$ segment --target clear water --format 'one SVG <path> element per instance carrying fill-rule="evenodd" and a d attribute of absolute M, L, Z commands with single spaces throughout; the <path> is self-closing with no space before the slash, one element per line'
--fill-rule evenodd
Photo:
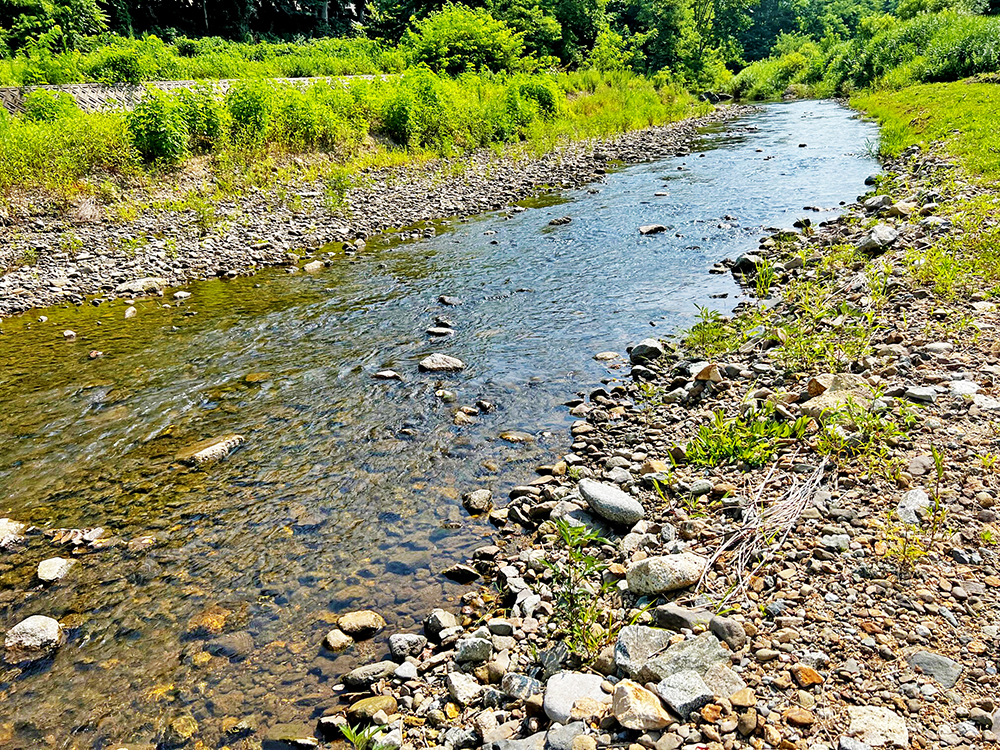
<path fill-rule="evenodd" d="M 185 305 L 163 308 L 163 300 L 139 301 L 137 318 L 123 320 L 124 303 L 52 310 L 3 322 L 0 342 L 0 514 L 47 528 L 101 527 L 124 542 L 152 534 L 157 543 L 143 552 L 119 546 L 82 555 L 67 579 L 45 590 L 32 581 L 38 561 L 72 551 L 38 535 L 22 551 L 0 554 L 0 629 L 35 613 L 53 616 L 69 627 L 69 642 L 52 661 L 25 671 L 0 666 L 0 747 L 118 747 L 117 743 L 156 743 L 172 717 L 189 711 L 200 725 L 196 737 L 212 748 L 225 743 L 223 721 L 253 715 L 260 726 L 315 717 L 336 702 L 332 687 L 346 669 L 385 652 L 379 639 L 333 657 L 319 644 L 339 612 L 366 606 L 382 612 L 393 631 L 413 628 L 429 608 L 457 599 L 465 589 L 439 575 L 490 537 L 492 528 L 461 510 L 461 493 L 486 486 L 500 498 L 569 446 L 567 398 L 623 371 L 610 371 L 591 356 L 685 325 L 700 304 L 728 311 L 740 296 L 731 278 L 707 274 L 714 262 L 753 248 L 767 226 L 789 226 L 811 206 L 833 207 L 856 196 L 876 166 L 863 152 L 875 129 L 832 102 L 778 104 L 706 134 L 692 155 L 623 169 L 599 184 L 512 214 L 492 214 L 449 226 L 434 239 L 378 244 L 313 276 L 272 270 L 251 279 L 197 283 Z M 255 648 L 245 660 L 200 662 L 205 637 L 191 634 L 193 620 L 251 633 Z M 180 467 L 173 459 L 177 450 L 199 439 L 233 431 L 245 436 L 246 444 L 226 460 L 199 471 Z M 417 373 L 417 361 L 435 350 L 458 356 L 469 365 L 463 373 L 441 376 Z M 451 423 L 454 409 L 480 399 L 496 403 L 497 410 L 462 428 Z M 441 341 L 424 334 L 439 314 L 454 320 L 457 334 Z M 510 429 L 531 433 L 532 444 L 510 444 L 497 436 Z M 374 381 L 370 375 L 386 367 L 401 372 L 403 383 Z M 647 223 L 665 223 L 670 231 L 642 238 L 636 228 Z M 456 404 L 443 404 L 434 394 L 442 386 L 459 395 Z M 442 293 L 459 297 L 464 304 L 445 309 L 436 300 Z M 565 214 L 573 223 L 551 228 L 548 220 Z M 250 373 L 268 373 L 268 378 L 248 384 Z M 78 332 L 74 342 L 61 337 L 66 327 Z"/>

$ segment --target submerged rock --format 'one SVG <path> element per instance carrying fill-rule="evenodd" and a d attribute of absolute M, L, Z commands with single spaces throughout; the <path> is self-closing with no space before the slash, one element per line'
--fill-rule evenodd
<path fill-rule="evenodd" d="M 419 368 L 421 371 L 434 372 L 454 372 L 463 370 L 467 366 L 460 359 L 440 353 L 434 353 L 420 361 Z"/>
<path fill-rule="evenodd" d="M 338 619 L 337 624 L 342 631 L 354 638 L 368 638 L 378 633 L 386 627 L 386 621 L 377 613 L 371 610 L 360 610 L 344 614 Z"/>
<path fill-rule="evenodd" d="M 206 439 L 179 451 L 176 458 L 180 462 L 194 465 L 218 460 L 226 456 L 245 441 L 242 435 L 235 434 L 228 434 L 223 436 Z"/>
<path fill-rule="evenodd" d="M 39 580 L 48 583 L 59 580 L 66 576 L 71 568 L 76 562 L 59 557 L 55 557 L 40 562 L 38 566 L 37 573 Z"/>
<path fill-rule="evenodd" d="M 40 615 L 34 615 L 23 620 L 7 631 L 4 642 L 5 658 L 8 663 L 14 663 L 39 660 L 48 656 L 61 646 L 65 641 L 65 634 L 59 622 L 52 618 Z"/>

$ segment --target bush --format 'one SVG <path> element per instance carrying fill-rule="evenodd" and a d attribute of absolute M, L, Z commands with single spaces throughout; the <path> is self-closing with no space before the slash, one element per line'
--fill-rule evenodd
<path fill-rule="evenodd" d="M 426 68 L 413 68 L 401 76 L 395 90 L 387 101 L 382 119 L 385 132 L 399 144 L 421 147 L 435 147 L 447 151 L 454 142 L 453 106 L 442 82 L 432 71 Z"/>
<path fill-rule="evenodd" d="M 188 135 L 184 109 L 179 99 L 156 88 L 147 88 L 143 96 L 134 109 L 128 116 L 128 125 L 132 141 L 141 156 L 148 161 L 168 163 L 179 161 L 187 151 Z"/>
<path fill-rule="evenodd" d="M 42 89 L 35 89 L 24 96 L 24 117 L 28 120 L 35 122 L 50 122 L 79 114 L 80 110 L 72 96 L 65 92 Z"/>
<path fill-rule="evenodd" d="M 199 85 L 191 89 L 182 89 L 176 94 L 189 138 L 189 146 L 192 151 L 209 151 L 216 147 L 226 132 L 230 115 L 220 102 L 214 89 L 206 85 Z"/>
<path fill-rule="evenodd" d="M 552 119 L 557 113 L 563 96 L 551 78 L 536 77 L 529 80 L 524 81 L 519 84 L 519 89 L 521 96 L 532 100 L 536 103 L 539 112 L 545 119 Z"/>
<path fill-rule="evenodd" d="M 234 84 L 226 96 L 226 103 L 232 122 L 232 132 L 235 139 L 243 144 L 260 144 L 266 141 L 273 120 L 275 105 L 273 93 L 274 81 L 258 80 L 260 81 L 242 81 Z"/>
<path fill-rule="evenodd" d="M 96 63 L 89 68 L 88 73 L 94 80 L 108 85 L 125 83 L 132 84 L 138 84 L 151 78 L 150 74 L 137 51 L 131 48 L 109 48 Z"/>
<path fill-rule="evenodd" d="M 415 64 L 424 63 L 435 71 L 455 75 L 467 72 L 495 72 L 520 70 L 523 66 L 523 35 L 514 31 L 504 22 L 494 18 L 485 10 L 469 8 L 465 6 L 449 4 L 414 24 L 404 37 L 403 43 Z"/>

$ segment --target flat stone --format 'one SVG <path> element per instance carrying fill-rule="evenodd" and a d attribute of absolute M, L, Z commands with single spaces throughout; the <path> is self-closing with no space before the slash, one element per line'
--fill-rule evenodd
<path fill-rule="evenodd" d="M 707 628 L 714 615 L 709 610 L 701 609 L 690 609 L 670 603 L 656 607 L 652 611 L 653 622 L 656 626 L 676 631 L 684 629 L 694 630 L 698 625 Z"/>
<path fill-rule="evenodd" d="M 747 642 L 747 636 L 746 631 L 742 624 L 731 618 L 722 617 L 717 615 L 712 617 L 709 623 L 709 630 L 721 641 L 727 643 L 733 652 L 737 652 L 743 649 Z"/>
<path fill-rule="evenodd" d="M 612 697 L 600 688 L 604 678 L 599 675 L 584 674 L 575 672 L 561 672 L 547 679 L 543 703 L 543 709 L 550 720 L 564 724 L 568 723 L 574 716 L 574 709 L 580 701 L 588 701 L 610 707 Z"/>
<path fill-rule="evenodd" d="M 8 630 L 5 636 L 4 644 L 6 661 L 11 664 L 28 661 L 33 661 L 47 657 L 65 642 L 65 634 L 59 622 L 52 618 L 40 615 L 33 615 L 23 620 Z"/>
<path fill-rule="evenodd" d="M 716 663 L 704 674 L 703 680 L 716 697 L 728 699 L 733 695 L 747 688 L 746 684 L 738 674 L 728 665 L 721 663 Z"/>
<path fill-rule="evenodd" d="M 218 636 L 209 641 L 205 647 L 205 651 L 215 656 L 219 656 L 231 659 L 242 659 L 249 655 L 254 650 L 254 643 L 251 635 L 244 630 Z"/>
<path fill-rule="evenodd" d="M 315 748 L 320 745 L 314 735 L 314 730 L 312 726 L 304 723 L 283 723 L 275 725 L 268 730 L 261 745 L 262 750 L 298 750 L 308 748 Z"/>
<path fill-rule="evenodd" d="M 950 381 L 948 387 L 952 395 L 957 397 L 974 396 L 981 391 L 981 387 L 973 381 L 966 380 Z"/>
<path fill-rule="evenodd" d="M 932 403 L 936 402 L 938 395 L 937 391 L 934 387 L 912 386 L 907 388 L 904 395 L 910 400 L 921 403 Z"/>
<path fill-rule="evenodd" d="M 862 236 L 856 247 L 859 251 L 872 255 L 883 252 L 889 248 L 898 239 L 898 234 L 894 228 L 885 224 L 878 224 Z"/>
<path fill-rule="evenodd" d="M 615 645 L 614 654 L 615 664 L 630 677 L 645 682 L 649 676 L 644 673 L 644 667 L 651 657 L 666 651 L 671 644 L 673 633 L 660 629 L 639 625 L 630 625 L 622 628 Z"/>
<path fill-rule="evenodd" d="M 119 284 L 115 289 L 116 294 L 123 296 L 128 295 L 138 296 L 160 292 L 168 285 L 167 279 L 160 277 L 145 277 Z"/>
<path fill-rule="evenodd" d="M 361 666 L 344 675 L 343 682 L 347 687 L 358 690 L 369 688 L 375 683 L 392 675 L 397 667 L 395 662 L 386 660 L 372 664 Z"/>
<path fill-rule="evenodd" d="M 223 458 L 244 442 L 243 436 L 236 434 L 229 434 L 200 441 L 178 452 L 175 458 L 180 462 L 188 464 L 202 464 Z"/>
<path fill-rule="evenodd" d="M 641 235 L 651 235 L 661 233 L 667 231 L 667 226 L 660 224 L 651 224 L 638 227 Z"/>
<path fill-rule="evenodd" d="M 650 658 L 640 671 L 640 677 L 643 682 L 655 682 L 675 673 L 688 670 L 695 671 L 699 676 L 703 676 L 714 666 L 719 664 L 726 665 L 730 664 L 730 652 L 723 649 L 718 639 L 712 633 L 703 633 L 698 636 L 670 646 L 663 654 Z"/>
<path fill-rule="evenodd" d="M 389 369 L 381 370 L 375 373 L 372 377 L 377 380 L 394 380 L 401 381 L 402 377 L 399 372 Z"/>
<path fill-rule="evenodd" d="M 464 706 L 471 705 L 478 701 L 483 691 L 483 686 L 473 677 L 467 674 L 460 672 L 453 672 L 448 674 L 445 681 L 449 695 L 459 704 Z"/>
<path fill-rule="evenodd" d="M 524 701 L 534 695 L 538 695 L 542 694 L 544 689 L 542 684 L 539 680 L 520 674 L 509 672 L 503 676 L 501 683 L 501 689 L 503 693 L 513 698 Z"/>
<path fill-rule="evenodd" d="M 394 677 L 401 680 L 406 681 L 416 679 L 419 674 L 416 665 L 410 662 L 403 662 L 394 672 Z"/>
<path fill-rule="evenodd" d="M 368 638 L 382 631 L 386 626 L 386 621 L 377 613 L 371 610 L 360 610 L 346 613 L 339 618 L 337 622 L 338 627 L 345 633 L 356 639 Z"/>
<path fill-rule="evenodd" d="M 932 677 L 946 688 L 951 688 L 958 682 L 964 667 L 959 663 L 945 656 L 929 651 L 918 651 L 905 658 L 911 667 L 918 668 L 924 673 Z"/>
<path fill-rule="evenodd" d="M 432 639 L 437 639 L 441 631 L 459 626 L 458 621 L 454 614 L 442 609 L 433 609 L 424 622 L 424 630 L 427 636 Z"/>
<path fill-rule="evenodd" d="M 639 596 L 665 593 L 690 586 L 698 582 L 707 565 L 707 559 L 692 553 L 686 553 L 650 557 L 632 564 L 627 569 L 626 577 L 629 591 Z"/>
<path fill-rule="evenodd" d="M 466 366 L 464 362 L 458 358 L 440 353 L 434 353 L 421 360 L 418 366 L 421 371 L 430 372 L 454 372 L 463 370 Z"/>
<path fill-rule="evenodd" d="M 850 373 L 838 373 L 828 379 L 826 389 L 819 395 L 801 405 L 801 409 L 804 414 L 815 419 L 822 419 L 825 414 L 838 411 L 846 406 L 850 401 L 860 406 L 867 405 L 871 400 L 872 392 L 871 388 L 861 376 Z"/>
<path fill-rule="evenodd" d="M 890 709 L 872 706 L 848 706 L 847 710 L 850 722 L 848 731 L 859 738 L 870 747 L 880 747 L 888 745 L 904 748 L 909 746 L 909 734 L 904 720 Z"/>
<path fill-rule="evenodd" d="M 59 557 L 55 557 L 40 562 L 38 566 L 37 573 L 39 580 L 49 583 L 59 580 L 66 576 L 76 561 L 66 559 Z"/>
<path fill-rule="evenodd" d="M 691 713 L 698 710 L 712 702 L 714 698 L 714 694 L 698 673 L 692 670 L 686 670 L 669 675 L 656 684 L 656 692 L 663 700 L 681 719 L 686 720 Z"/>
<path fill-rule="evenodd" d="M 973 404 L 980 409 L 989 411 L 1000 410 L 1000 399 L 980 394 L 973 397 Z"/>
<path fill-rule="evenodd" d="M 346 713 L 348 720 L 352 725 L 357 724 L 367 725 L 371 723 L 373 716 L 380 711 L 384 712 L 387 717 L 397 713 L 398 707 L 396 699 L 388 695 L 379 695 L 361 699 L 350 706 Z"/>
<path fill-rule="evenodd" d="M 466 638 L 458 641 L 456 645 L 456 653 L 455 660 L 461 663 L 468 662 L 483 662 L 489 659 L 492 653 L 492 644 L 490 640 L 483 638 Z"/>
<path fill-rule="evenodd" d="M 626 679 L 619 682 L 615 687 L 613 695 L 612 711 L 619 724 L 626 729 L 639 730 L 662 729 L 674 721 L 663 707 L 658 696 L 631 680 Z"/>
<path fill-rule="evenodd" d="M 512 739 L 500 740 L 489 746 L 488 750 L 544 750 L 545 746 L 547 731 L 540 731 L 526 738 L 516 740 Z"/>
<path fill-rule="evenodd" d="M 579 483 L 580 493 L 594 512 L 612 522 L 627 526 L 633 525 L 644 517 L 645 511 L 641 503 L 635 498 L 617 487 L 589 479 L 582 479 Z"/>
<path fill-rule="evenodd" d="M 309 273 L 315 273 L 321 271 L 325 266 L 324 262 L 319 260 L 315 260 L 305 264 L 303 267 L 303 270 Z"/>

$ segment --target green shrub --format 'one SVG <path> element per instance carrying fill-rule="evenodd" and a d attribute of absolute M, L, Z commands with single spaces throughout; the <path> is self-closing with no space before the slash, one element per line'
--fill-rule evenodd
<path fill-rule="evenodd" d="M 131 84 L 138 84 L 151 78 L 151 71 L 148 70 L 138 52 L 132 48 L 110 48 L 87 70 L 88 74 L 98 82 L 110 85 L 126 83 Z"/>
<path fill-rule="evenodd" d="M 533 100 L 536 104 L 539 112 L 544 118 L 549 119 L 554 118 L 559 109 L 559 104 L 563 97 L 561 93 L 551 78 L 534 77 L 528 80 L 522 81 L 519 85 L 519 91 L 522 97 Z"/>
<path fill-rule="evenodd" d="M 523 35 L 514 31 L 505 23 L 492 17 L 487 11 L 459 5 L 448 4 L 417 23 L 404 35 L 403 44 L 416 64 L 424 63 L 435 71 L 456 75 L 467 72 L 494 72 L 519 70 L 523 67 Z"/>
<path fill-rule="evenodd" d="M 273 81 L 260 80 L 258 81 L 242 81 L 234 84 L 226 96 L 226 105 L 230 114 L 234 139 L 245 144 L 262 144 L 268 137 L 274 115 L 275 106 Z"/>
<path fill-rule="evenodd" d="M 187 151 L 188 135 L 184 108 L 178 98 L 154 88 L 147 88 L 143 96 L 128 117 L 128 125 L 133 144 L 145 160 L 169 163 L 179 161 Z"/>
<path fill-rule="evenodd" d="M 432 71 L 424 67 L 412 68 L 401 76 L 392 95 L 388 99 L 382 119 L 386 134 L 402 145 L 437 148 L 448 151 L 454 141 L 454 123 L 453 106 L 442 82 Z"/>
<path fill-rule="evenodd" d="M 182 89 L 176 94 L 189 138 L 189 146 L 192 151 L 209 151 L 216 147 L 226 133 L 230 114 L 221 103 L 214 89 L 206 85 L 198 85 L 191 89 Z"/>
<path fill-rule="evenodd" d="M 41 89 L 35 89 L 24 96 L 24 117 L 30 121 L 39 122 L 52 122 L 59 119 L 79 114 L 80 110 L 72 96 L 66 92 Z"/>

